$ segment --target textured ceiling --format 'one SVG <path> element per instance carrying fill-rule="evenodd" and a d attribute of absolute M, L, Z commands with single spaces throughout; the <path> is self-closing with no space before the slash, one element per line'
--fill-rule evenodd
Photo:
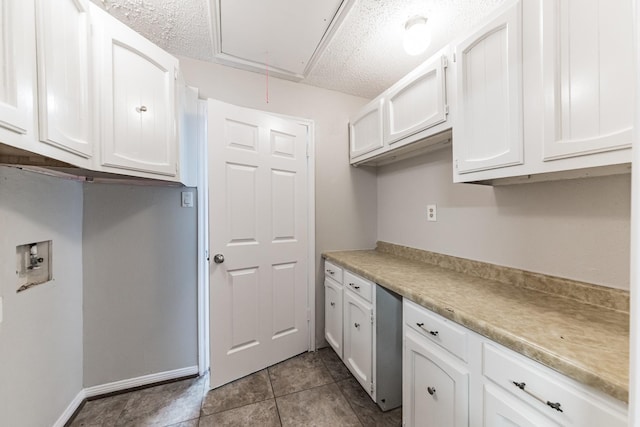
<path fill-rule="evenodd" d="M 476 24 L 505 0 L 353 0 L 331 38 L 317 54 L 314 64 L 300 82 L 368 98 L 373 98 L 435 52 Z M 216 26 L 212 17 L 216 0 L 93 0 L 96 4 L 103 5 L 111 14 L 172 54 L 203 60 L 217 62 L 215 48 Z M 431 46 L 424 54 L 414 57 L 406 55 L 402 48 L 402 36 L 405 21 L 416 14 L 427 16 L 432 36 Z M 244 43 L 253 43 L 247 37 Z M 254 0 L 261 3 L 268 0 Z M 262 18 L 269 21 L 268 15 Z M 289 0 L 296 3 L 301 0 Z"/>

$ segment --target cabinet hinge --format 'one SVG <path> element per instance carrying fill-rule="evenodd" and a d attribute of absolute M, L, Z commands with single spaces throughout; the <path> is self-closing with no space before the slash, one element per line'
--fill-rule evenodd
<path fill-rule="evenodd" d="M 448 66 L 448 61 L 447 57 L 443 55 L 442 58 L 442 66 L 443 68 L 447 68 Z"/>
<path fill-rule="evenodd" d="M 448 115 L 449 113 L 449 105 L 447 105 L 449 104 L 445 105 L 445 115 Z"/>
<path fill-rule="evenodd" d="M 371 317 L 371 322 L 373 325 L 374 321 L 374 316 L 372 312 Z"/>
<path fill-rule="evenodd" d="M 373 394 L 374 392 L 374 383 L 372 382 L 370 386 L 370 393 Z"/>
<path fill-rule="evenodd" d="M 174 80 L 178 80 L 178 70 L 175 66 L 174 69 Z"/>
<path fill-rule="evenodd" d="M 456 55 L 454 52 L 452 55 L 452 60 L 455 64 L 456 60 Z"/>
<path fill-rule="evenodd" d="M 307 308 L 307 321 L 310 321 L 311 319 L 311 309 L 309 308 Z"/>
<path fill-rule="evenodd" d="M 458 159 L 455 159 L 455 167 L 457 171 L 458 168 Z"/>

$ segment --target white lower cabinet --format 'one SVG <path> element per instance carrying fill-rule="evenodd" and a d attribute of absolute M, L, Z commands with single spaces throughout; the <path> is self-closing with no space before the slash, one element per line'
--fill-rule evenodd
<path fill-rule="evenodd" d="M 577 383 L 523 356 L 485 340 L 482 344 L 483 348 L 483 375 L 485 379 L 485 387 L 490 384 L 487 379 L 501 387 L 519 401 L 520 405 L 525 405 L 529 413 L 535 413 L 540 419 L 549 418 L 544 425 L 555 425 L 583 427 L 623 427 L 627 425 L 625 412 L 614 402 L 606 396 L 599 396 L 592 392 L 585 386 Z M 495 400 L 495 412 L 507 413 L 505 408 L 511 406 L 511 399 Z M 526 423 L 514 423 L 508 425 L 526 426 L 531 425 Z M 488 423 L 487 426 L 500 425 Z"/>
<path fill-rule="evenodd" d="M 532 427 L 543 426 L 553 427 L 561 425 L 544 416 L 525 403 L 511 396 L 502 389 L 490 383 L 484 385 L 483 395 L 484 407 L 483 405 L 484 419 L 484 426 L 491 426 Z"/>
<path fill-rule="evenodd" d="M 405 374 L 403 380 L 403 425 L 412 426 L 439 427 L 444 426 L 457 427 L 468 426 L 468 394 L 469 374 L 465 366 L 453 357 L 436 348 L 436 344 L 405 327 L 403 362 L 403 369 Z"/>
<path fill-rule="evenodd" d="M 405 427 L 417 426 L 526 427 L 540 426 L 603 427 L 623 427 L 627 425 L 627 404 L 563 375 L 465 328 L 405 299 L 403 303 L 403 423 Z"/>
<path fill-rule="evenodd" d="M 372 326 L 373 322 L 373 308 L 371 303 L 356 295 L 347 288 L 344 293 L 343 308 L 343 319 L 344 347 L 343 359 L 346 365 L 365 390 L 372 395 L 372 376 L 373 372 L 372 368 L 373 346 Z"/>
<path fill-rule="evenodd" d="M 327 341 L 331 346 L 339 357 L 343 358 L 343 325 L 342 321 L 343 311 L 343 286 L 330 278 L 325 278 L 324 286 L 325 290 L 325 337 Z"/>
<path fill-rule="evenodd" d="M 325 338 L 373 401 L 384 411 L 396 408 L 402 404 L 402 384 L 401 380 L 402 366 L 402 297 L 376 284 L 330 262 L 325 260 Z"/>

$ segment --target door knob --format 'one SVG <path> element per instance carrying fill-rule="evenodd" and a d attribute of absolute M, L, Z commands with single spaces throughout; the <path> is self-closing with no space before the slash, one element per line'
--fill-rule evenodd
<path fill-rule="evenodd" d="M 216 264 L 220 264 L 224 262 L 224 255 L 222 254 L 218 254 L 214 255 L 213 259 Z"/>

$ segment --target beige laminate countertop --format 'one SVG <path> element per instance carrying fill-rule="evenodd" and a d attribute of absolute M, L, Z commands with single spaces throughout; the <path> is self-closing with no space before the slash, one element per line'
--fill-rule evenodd
<path fill-rule="evenodd" d="M 589 385 L 621 401 L 628 402 L 629 324 L 628 313 L 585 303 L 561 296 L 473 276 L 438 266 L 374 250 L 325 252 L 323 257 L 394 292 L 505 346 L 585 384 Z"/>

